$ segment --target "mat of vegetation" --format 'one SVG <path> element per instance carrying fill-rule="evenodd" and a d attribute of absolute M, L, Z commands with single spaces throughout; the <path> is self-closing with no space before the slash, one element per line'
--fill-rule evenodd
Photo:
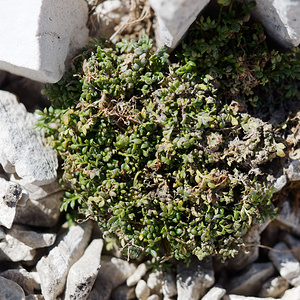
<path fill-rule="evenodd" d="M 39 124 L 45 132 L 48 142 L 57 152 L 62 162 L 63 173 L 61 181 L 66 192 L 62 204 L 62 210 L 78 210 L 80 215 L 97 220 L 106 237 L 116 236 L 125 254 L 135 258 L 145 253 L 150 254 L 160 262 L 171 258 L 188 260 L 194 254 L 200 259 L 213 255 L 224 259 L 234 256 L 243 242 L 243 237 L 253 224 L 274 216 L 276 210 L 272 201 L 272 184 L 268 180 L 266 170 L 284 160 L 289 146 L 286 139 L 293 124 L 287 112 L 280 120 L 272 121 L 272 116 L 287 103 L 293 103 L 299 95 L 300 64 L 298 48 L 283 52 L 269 48 L 262 26 L 252 21 L 248 15 L 252 4 L 235 4 L 221 7 L 217 17 L 202 17 L 193 25 L 184 41 L 169 58 L 164 49 L 152 54 L 152 41 L 146 36 L 138 41 L 124 40 L 115 44 L 109 44 L 104 41 L 95 41 L 91 47 L 73 60 L 73 67 L 58 84 L 46 86 L 45 91 L 53 105 L 41 113 Z"/>

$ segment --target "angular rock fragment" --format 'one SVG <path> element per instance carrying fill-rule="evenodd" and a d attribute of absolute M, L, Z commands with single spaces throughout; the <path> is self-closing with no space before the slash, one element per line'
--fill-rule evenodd
<path fill-rule="evenodd" d="M 1 273 L 0 272 L 0 276 L 13 281 L 17 283 L 20 287 L 22 287 L 25 293 L 28 294 L 34 294 L 34 290 L 39 290 L 40 288 L 39 279 L 36 272 L 29 272 L 23 268 L 19 269 L 9 269 Z"/>
<path fill-rule="evenodd" d="M 164 46 L 164 45 L 170 48 L 175 48 L 178 43 L 189 27 L 194 21 L 203 8 L 208 4 L 209 0 L 193 0 L 189 1 L 179 0 L 168 1 L 160 0 L 149 0 L 150 4 L 155 12 L 157 16 L 158 26 L 158 31 L 156 37 L 158 47 Z"/>
<path fill-rule="evenodd" d="M 239 295 L 231 294 L 229 295 L 225 295 L 223 299 L 224 300 L 261 300 L 265 299 L 266 300 L 277 300 L 274 298 L 270 297 L 266 298 L 262 298 L 249 296 L 245 296 Z"/>
<path fill-rule="evenodd" d="M 259 294 L 260 297 L 264 297 L 264 298 L 268 297 L 272 297 L 276 298 L 282 296 L 285 291 L 289 288 L 289 283 L 283 278 L 279 276 L 278 277 L 272 278 L 271 278 L 264 283 Z"/>
<path fill-rule="evenodd" d="M 213 285 L 215 280 L 214 276 L 214 272 L 211 261 L 209 262 L 204 261 L 200 261 L 196 258 L 193 258 L 189 266 L 187 266 L 183 263 L 178 263 L 177 268 L 177 278 L 176 283 L 177 285 L 178 299 L 185 299 L 196 300 L 203 296 L 208 288 L 209 288 Z"/>
<path fill-rule="evenodd" d="M 147 271 L 147 267 L 145 263 L 141 263 L 143 264 L 138 265 L 137 269 L 134 272 L 126 281 L 127 286 L 132 286 L 136 285 L 139 280 L 145 275 Z"/>
<path fill-rule="evenodd" d="M 176 280 L 176 279 L 174 274 L 170 273 L 165 273 L 163 274 L 162 287 L 162 292 L 165 298 L 168 298 L 166 299 L 173 297 L 178 294 L 177 293 Z"/>
<path fill-rule="evenodd" d="M 226 291 L 225 289 L 218 287 L 214 286 L 216 287 L 213 287 L 203 296 L 201 300 L 221 300 L 224 295 L 225 295 Z"/>
<path fill-rule="evenodd" d="M 67 56 L 73 57 L 77 50 L 85 46 L 88 41 L 88 30 L 86 26 L 88 15 L 88 10 L 87 3 L 82 0 L 65 0 L 55 1 L 49 0 L 37 1 L 33 0 L 19 1 L 2 0 L 0 3 L 0 17 L 1 21 L 0 32 L 0 38 L 2 45 L 7 45 L 0 48 L 0 69 L 38 81 L 45 82 L 57 82 L 62 76 L 65 70 L 65 63 Z M 23 13 L 28 11 L 31 13 Z"/>
<path fill-rule="evenodd" d="M 236 276 L 230 280 L 227 290 L 232 294 L 236 294 L 249 296 L 254 295 L 259 291 L 264 281 L 271 277 L 275 273 L 275 269 L 271 261 L 266 263 L 254 263 L 247 268 L 247 269 L 242 271 L 242 273 Z"/>
<path fill-rule="evenodd" d="M 298 239 L 291 235 L 287 233 L 284 233 L 282 236 L 282 241 L 286 243 L 291 250 L 292 253 L 297 260 L 300 261 L 300 239 Z"/>
<path fill-rule="evenodd" d="M 147 282 L 147 286 L 150 288 L 151 294 L 158 294 L 158 295 L 162 294 L 162 272 L 157 271 L 153 271 L 148 275 Z M 177 294 L 175 278 L 174 279 L 174 284 L 176 292 L 175 294 Z"/>
<path fill-rule="evenodd" d="M 147 299 L 150 295 L 150 290 L 145 281 L 141 279 L 137 284 L 135 288 L 135 294 L 137 299 L 140 300 L 147 300 Z"/>
<path fill-rule="evenodd" d="M 36 116 L 27 112 L 23 104 L 19 104 L 14 94 L 4 91 L 0 91 L 0 125 L 1 129 L 0 142 L 0 162 L 2 166 L 7 173 L 16 173 L 26 181 L 38 185 L 43 185 L 54 181 L 57 175 L 56 172 L 58 165 L 57 157 L 54 151 L 49 147 L 44 146 L 42 140 L 42 134 L 32 128 L 36 122 Z"/>
<path fill-rule="evenodd" d="M 25 294 L 23 290 L 18 284 L 13 281 L 0 276 L 0 290 L 1 300 L 25 300 Z"/>
<path fill-rule="evenodd" d="M 134 287 L 129 287 L 126 285 L 120 285 L 120 286 L 113 290 L 111 296 L 111 300 L 124 300 L 135 299 L 135 291 Z"/>
<path fill-rule="evenodd" d="M 293 255 L 289 250 L 289 249 L 285 243 L 281 242 L 277 244 L 272 248 L 276 250 L 274 251 L 269 251 L 269 257 L 272 262 L 282 277 L 292 285 L 295 286 L 299 286 L 300 284 L 300 264 L 299 262 Z"/>
<path fill-rule="evenodd" d="M 36 268 L 41 280 L 41 287 L 42 293 L 46 300 L 50 300 L 55 299 L 58 295 L 62 293 L 65 285 L 68 272 L 70 268 L 82 255 L 90 239 L 92 228 L 92 222 L 87 222 L 80 225 L 70 227 L 68 231 L 61 238 L 59 244 L 51 250 L 47 256 L 42 258 L 37 264 Z"/>
<path fill-rule="evenodd" d="M 101 268 L 99 272 L 99 275 L 104 276 L 109 280 L 111 280 L 113 287 L 113 289 L 118 286 L 125 282 L 129 276 L 133 274 L 136 269 L 135 265 L 126 261 L 125 260 L 114 257 L 103 255 L 101 258 Z"/>
<path fill-rule="evenodd" d="M 299 300 L 300 298 L 300 286 L 297 286 L 297 287 L 289 289 L 285 292 L 281 299 L 282 300 Z"/>
<path fill-rule="evenodd" d="M 52 194 L 44 198 L 36 200 L 30 200 L 32 199 L 27 200 L 25 207 L 17 207 L 17 210 L 14 222 L 18 224 L 23 224 L 40 227 L 54 227 L 57 223 L 59 221 L 60 213 L 61 199 L 64 193 L 62 191 Z"/>
<path fill-rule="evenodd" d="M 18 202 L 24 202 L 28 199 L 28 194 L 22 188 L 19 184 L 7 181 L 0 177 L 0 225 L 1 225 L 7 228 L 11 228 L 15 218 Z"/>
<path fill-rule="evenodd" d="M 107 279 L 105 276 L 105 274 L 99 274 L 99 272 L 91 292 L 88 298 L 88 300 L 109 300 L 112 292 L 113 286 L 111 279 Z M 114 291 L 118 289 L 119 288 L 115 289 L 114 290 Z"/>
<path fill-rule="evenodd" d="M 289 180 L 289 181 L 293 182 L 294 181 L 299 181 L 300 179 L 300 160 L 296 159 L 298 160 L 291 160 L 288 165 L 286 169 L 285 168 L 285 172 Z M 299 13 L 300 11 L 300 6 L 299 8 Z"/>
<path fill-rule="evenodd" d="M 89 295 L 97 276 L 98 272 L 100 268 L 100 259 L 103 246 L 103 239 L 94 239 L 85 251 L 83 255 L 77 262 L 73 264 L 69 271 L 67 279 L 66 288 L 64 299 L 78 299 L 82 300 L 87 299 Z"/>
<path fill-rule="evenodd" d="M 279 0 L 275 1 L 269 0 L 256 0 L 256 6 L 253 11 L 254 16 L 262 23 L 268 32 L 270 36 L 279 42 L 283 46 L 288 48 L 292 46 L 298 46 L 300 42 L 300 5 L 299 1 L 293 1 Z"/>

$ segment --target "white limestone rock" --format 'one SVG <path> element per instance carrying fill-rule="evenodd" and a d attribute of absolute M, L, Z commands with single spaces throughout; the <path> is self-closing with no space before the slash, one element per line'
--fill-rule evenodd
<path fill-rule="evenodd" d="M 21 269 L 9 269 L 1 273 L 0 272 L 0 276 L 13 281 L 17 283 L 20 287 L 22 287 L 25 293 L 28 294 L 34 294 L 34 290 L 39 290 L 40 288 L 39 279 L 36 272 L 29 272 L 25 269 L 23 268 L 19 268 Z"/>
<path fill-rule="evenodd" d="M 300 42 L 300 2 L 292 0 L 256 0 L 256 6 L 252 12 L 255 17 L 263 24 L 270 36 L 276 40 L 285 47 L 298 46 Z"/>
<path fill-rule="evenodd" d="M 163 274 L 162 287 L 162 292 L 164 296 L 164 298 L 168 298 L 166 299 L 173 297 L 178 294 L 177 293 L 176 280 L 174 273 L 165 273 Z"/>
<path fill-rule="evenodd" d="M 298 159 L 294 159 L 296 160 L 291 160 L 285 169 L 285 172 L 287 176 L 289 181 L 293 182 L 294 181 L 300 181 L 300 160 Z M 300 4 L 299 5 L 300 7 Z M 299 18 L 300 20 L 300 17 Z"/>
<path fill-rule="evenodd" d="M 137 299 L 140 300 L 147 300 L 147 299 L 150 295 L 150 291 L 149 287 L 148 287 L 146 282 L 142 279 L 137 283 L 135 290 L 135 294 Z"/>
<path fill-rule="evenodd" d="M 103 246 L 103 239 L 94 239 L 91 243 L 87 248 L 81 258 L 77 262 L 73 264 L 69 271 L 67 279 L 65 295 L 64 300 L 72 299 L 78 299 L 83 300 L 87 299 L 89 295 L 98 274 L 100 267 L 100 262 L 101 254 Z"/>
<path fill-rule="evenodd" d="M 259 291 L 263 283 L 275 273 L 275 269 L 271 261 L 266 263 L 254 263 L 244 270 L 239 274 L 232 278 L 229 283 L 227 289 L 231 294 L 237 294 L 249 296 L 254 295 Z"/>
<path fill-rule="evenodd" d="M 156 38 L 158 47 L 165 46 L 174 49 L 189 27 L 194 21 L 203 8 L 209 3 L 209 0 L 192 0 L 188 1 L 182 0 L 174 0 L 170 1 L 160 0 L 149 0 L 150 4 L 155 12 L 157 17 L 158 25 L 158 31 L 156 34 Z"/>
<path fill-rule="evenodd" d="M 11 228 L 14 221 L 17 209 L 17 204 L 26 202 L 27 198 L 28 198 L 28 194 L 19 184 L 7 181 L 0 177 L 0 225 L 1 225 L 7 228 Z"/>
<path fill-rule="evenodd" d="M 284 201 L 280 207 L 280 211 L 279 215 L 276 216 L 276 219 L 278 222 L 283 224 L 285 228 L 288 227 L 293 234 L 300 237 L 300 210 L 295 210 L 295 206 L 291 200 L 291 202 L 287 200 L 288 201 Z"/>
<path fill-rule="evenodd" d="M 0 48 L 0 69 L 38 81 L 56 83 L 62 76 L 65 70 L 65 62 L 68 56 L 73 56 L 78 49 L 84 46 L 88 40 L 88 31 L 86 24 L 88 17 L 88 10 L 87 3 L 83 0 L 44 0 L 40 1 L 32 0 L 17 0 L 13 1 L 9 0 L 0 0 L 0 18 L 1 22 L 0 31 L 0 36 L 1 44 L 6 46 Z"/>
<path fill-rule="evenodd" d="M 154 294 L 150 296 L 146 299 L 149 300 L 160 300 L 160 297 L 158 295 Z"/>
<path fill-rule="evenodd" d="M 147 285 L 150 289 L 151 294 L 158 294 L 158 295 L 162 294 L 162 272 L 158 271 L 154 271 L 150 273 L 149 274 L 147 280 Z M 177 294 L 175 278 L 174 279 L 174 283 L 176 292 L 175 294 Z"/>
<path fill-rule="evenodd" d="M 0 294 L 1 300 L 25 300 L 25 294 L 23 290 L 18 284 L 13 281 L 0 276 Z"/>
<path fill-rule="evenodd" d="M 281 240 L 286 243 L 291 250 L 295 258 L 299 261 L 300 261 L 300 239 L 298 239 L 291 235 L 286 232 L 282 235 Z"/>
<path fill-rule="evenodd" d="M 92 226 L 92 222 L 87 222 L 80 225 L 70 227 L 68 231 L 61 237 L 58 245 L 52 249 L 46 257 L 42 257 L 37 264 L 36 268 L 41 280 L 41 287 L 42 293 L 46 300 L 52 300 L 62 293 L 66 282 L 68 272 L 70 268 L 82 255 L 91 237 Z"/>
<path fill-rule="evenodd" d="M 189 266 L 186 266 L 183 262 L 178 263 L 177 267 L 176 286 L 177 284 L 178 299 L 184 299 L 197 300 L 205 294 L 207 289 L 211 287 L 215 283 L 214 272 L 212 262 L 203 261 L 199 261 L 197 258 L 193 257 L 191 262 Z"/>
<path fill-rule="evenodd" d="M 285 291 L 289 288 L 289 283 L 283 278 L 279 276 L 277 277 L 275 277 L 271 278 L 264 283 L 259 294 L 260 297 L 264 297 L 264 298 L 268 297 L 272 297 L 276 298 L 282 296 Z"/>
<path fill-rule="evenodd" d="M 44 198 L 36 200 L 30 200 L 32 199 L 27 200 L 25 207 L 17 207 L 16 215 L 14 221 L 17 224 L 24 224 L 39 227 L 48 227 L 50 228 L 55 226 L 59 220 L 60 214 L 61 199 L 64 193 L 62 190 L 58 192 L 50 195 Z"/>
<path fill-rule="evenodd" d="M 286 185 L 288 183 L 288 179 L 286 175 L 287 174 L 282 174 L 282 175 L 275 179 L 274 184 L 273 182 L 274 189 L 274 193 L 281 191 Z"/>
<path fill-rule="evenodd" d="M 135 265 L 132 263 L 130 263 L 125 260 L 118 258 L 105 255 L 104 254 L 101 258 L 101 268 L 99 272 L 100 277 L 101 276 L 105 276 L 106 278 L 112 282 L 113 289 L 125 282 L 135 271 L 136 269 Z"/>
<path fill-rule="evenodd" d="M 48 184 L 56 179 L 57 174 L 56 171 L 58 164 L 57 157 L 54 151 L 49 147 L 44 146 L 42 140 L 42 133 L 32 128 L 37 120 L 35 115 L 27 112 L 25 106 L 17 101 L 16 96 L 6 91 L 0 91 L 0 126 L 1 130 L 0 141 L 0 162 L 2 166 L 7 173 L 17 173 L 19 177 L 21 177 L 28 182 L 38 185 Z"/>
<path fill-rule="evenodd" d="M 203 296 L 201 300 L 221 300 L 224 295 L 225 295 L 226 291 L 225 289 L 216 286 L 214 287 L 213 287 Z"/>
<path fill-rule="evenodd" d="M 48 247 L 53 245 L 55 241 L 56 237 L 56 233 L 39 232 L 32 229 L 26 226 L 19 225 L 15 224 L 7 233 L 19 241 L 30 247 L 34 249 Z"/>
<path fill-rule="evenodd" d="M 282 297 L 281 300 L 299 300 L 300 298 L 300 286 L 298 286 L 287 290 Z"/>
<path fill-rule="evenodd" d="M 145 275 L 147 271 L 147 267 L 145 263 L 141 263 L 143 264 L 138 265 L 137 269 L 134 272 L 126 281 L 127 286 L 132 286 L 136 285 L 139 280 Z"/>
<path fill-rule="evenodd" d="M 276 268 L 279 272 L 282 277 L 292 285 L 295 286 L 299 286 L 300 284 L 300 265 L 299 261 L 295 258 L 291 252 L 289 252 L 289 249 L 285 243 L 281 242 L 276 244 L 273 248 L 280 251 L 269 251 L 268 255 L 270 259 L 273 263 Z"/>

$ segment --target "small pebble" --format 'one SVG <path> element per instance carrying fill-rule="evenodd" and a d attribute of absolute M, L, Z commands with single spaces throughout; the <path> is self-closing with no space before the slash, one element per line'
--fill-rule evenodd
<path fill-rule="evenodd" d="M 150 290 L 145 281 L 144 280 L 140 280 L 137 284 L 135 289 L 135 293 L 138 300 L 147 300 L 147 299 L 150 295 Z"/>

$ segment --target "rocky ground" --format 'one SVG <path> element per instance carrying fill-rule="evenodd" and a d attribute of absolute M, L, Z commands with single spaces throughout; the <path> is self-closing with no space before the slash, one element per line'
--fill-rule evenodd
<path fill-rule="evenodd" d="M 63 193 L 58 185 L 56 172 L 58 164 L 55 153 L 43 145 L 41 133 L 32 127 L 37 117 L 33 112 L 48 105 L 47 99 L 41 94 L 42 84 L 0 70 L 0 123 L 1 127 L 0 140 L 0 221 L 0 299 L 91 299 L 135 299 L 144 300 L 169 299 L 240 300 L 269 299 L 300 300 L 300 153 L 299 149 L 291 153 L 287 164 L 283 166 L 275 180 L 275 199 L 279 206 L 279 214 L 274 221 L 254 226 L 246 236 L 244 246 L 237 257 L 225 263 L 212 259 L 200 262 L 195 258 L 189 266 L 175 262 L 168 272 L 157 271 L 149 269 L 150 261 L 145 258 L 135 261 L 129 261 L 121 255 L 115 247 L 108 248 L 98 227 L 90 220 L 84 220 L 75 226 L 68 227 L 65 216 L 60 213 L 60 199 Z M 151 14 L 149 7 L 144 9 L 131 9 L 127 6 L 117 6 L 106 19 L 99 17 L 100 8 L 90 1 L 90 12 L 89 25 L 92 37 L 100 34 L 116 38 L 120 35 L 127 36 L 143 33 L 151 34 L 154 30 L 149 25 Z M 119 21 L 126 13 L 131 12 L 131 19 L 125 18 L 123 23 Z M 139 14 L 141 22 L 134 22 Z M 101 13 L 106 11 L 102 4 Z M 106 32 L 100 32 L 105 28 Z"/>

